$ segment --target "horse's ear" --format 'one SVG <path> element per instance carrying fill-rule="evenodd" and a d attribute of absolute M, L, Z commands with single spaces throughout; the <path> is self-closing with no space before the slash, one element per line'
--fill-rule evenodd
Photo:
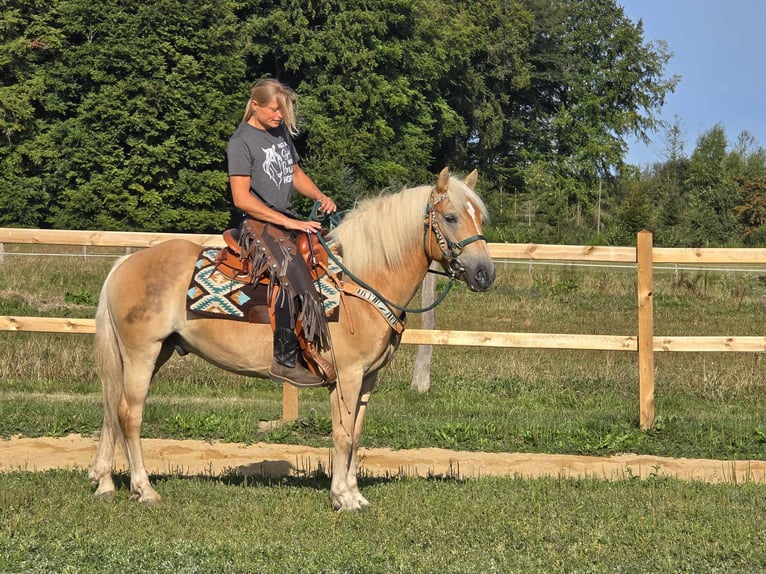
<path fill-rule="evenodd" d="M 436 187 L 437 192 L 441 193 L 445 193 L 448 189 L 449 177 L 449 170 L 446 166 L 440 173 L 437 180 Z"/>
<path fill-rule="evenodd" d="M 475 168 L 472 172 L 465 177 L 464 182 L 471 190 L 475 189 L 478 177 L 478 172 Z"/>

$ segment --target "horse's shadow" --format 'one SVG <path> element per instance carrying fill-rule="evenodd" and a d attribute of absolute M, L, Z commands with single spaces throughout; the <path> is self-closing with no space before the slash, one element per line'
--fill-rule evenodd
<path fill-rule="evenodd" d="M 289 462 L 282 460 L 264 460 L 245 465 L 229 468 L 218 473 L 211 471 L 189 473 L 179 469 L 163 473 L 152 473 L 149 478 L 157 484 L 173 480 L 200 481 L 242 487 L 258 487 L 278 485 L 324 490 L 330 487 L 331 476 L 321 464 L 316 469 L 297 469 Z M 406 479 L 418 479 L 437 482 L 452 481 L 461 481 L 457 474 L 428 474 L 424 476 L 414 475 L 403 470 L 373 475 L 362 470 L 357 477 L 360 488 L 378 485 L 391 484 Z M 117 489 L 130 489 L 130 475 L 126 470 L 115 473 L 113 478 Z"/>

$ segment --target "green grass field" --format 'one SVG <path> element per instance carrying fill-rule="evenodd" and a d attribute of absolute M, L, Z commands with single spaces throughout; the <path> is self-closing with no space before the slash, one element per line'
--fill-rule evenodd
<path fill-rule="evenodd" d="M 84 472 L 63 470 L 36 474 L 21 472 L 0 475 L 0 572 L 111 572 L 137 566 L 148 572 L 646 572 L 761 572 L 766 565 L 763 537 L 766 488 L 756 484 L 707 485 L 654 477 L 613 482 L 567 479 L 508 479 L 366 478 L 362 488 L 374 506 L 362 516 L 337 516 L 330 511 L 326 476 L 272 481 L 223 476 L 154 478 L 167 504 L 149 509 L 127 502 L 127 491 L 110 504 L 94 500 Z M 456 348 L 435 348 L 431 391 L 422 395 L 409 389 L 415 348 L 404 346 L 381 376 L 371 401 L 362 444 L 398 448 L 433 446 L 467 450 L 607 454 L 630 452 L 687 457 L 742 459 L 766 457 L 766 366 L 760 353 L 670 353 L 655 355 L 657 425 L 651 432 L 638 431 L 637 357 L 626 352 Z M 455 289 L 436 313 L 439 328 L 530 332 L 626 334 L 636 333 L 635 273 L 629 269 L 499 264 L 497 286 L 486 295 Z M 299 422 L 270 432 L 258 432 L 258 421 L 280 418 L 282 389 L 272 383 L 227 374 L 189 356 L 173 358 L 157 376 L 147 405 L 144 436 L 330 445 L 330 424 L 326 390 L 301 391 Z M 93 371 L 91 336 L 0 332 L 0 436 L 93 434 L 101 427 L 99 384 Z M 762 273 L 678 271 L 655 272 L 655 332 L 660 335 L 766 335 L 762 322 L 766 285 Z M 47 257 L 30 266 L 29 260 L 7 255 L 0 267 L 0 314 L 93 317 L 99 287 L 111 263 L 109 258 Z"/>
<path fill-rule="evenodd" d="M 0 572 L 65 572 L 94 573 L 130 571 L 180 573 L 236 572 L 241 573 L 405 573 L 654 572 L 762 572 L 766 566 L 763 531 L 766 506 L 763 487 L 750 484 L 714 486 L 668 479 L 629 480 L 613 482 L 551 478 L 534 480 L 507 479 L 453 480 L 389 478 L 363 480 L 362 485 L 373 506 L 367 513 L 337 515 L 327 509 L 327 478 L 243 482 L 235 477 L 157 477 L 166 502 L 158 507 L 143 507 L 120 497 L 108 503 L 92 499 L 84 472 L 54 471 L 0 475 Z"/>

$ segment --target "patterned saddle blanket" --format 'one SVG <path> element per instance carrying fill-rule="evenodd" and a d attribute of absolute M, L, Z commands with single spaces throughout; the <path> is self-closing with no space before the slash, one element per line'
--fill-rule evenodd
<path fill-rule="evenodd" d="M 215 248 L 202 249 L 195 265 L 194 270 L 187 293 L 187 310 L 201 316 L 259 323 L 269 323 L 269 279 L 254 283 L 229 277 L 217 269 L 216 262 L 220 250 Z M 328 264 L 329 273 L 319 278 L 315 284 L 322 300 L 323 309 L 329 322 L 337 322 L 339 314 L 340 293 L 330 275 L 341 276 L 342 271 L 331 259 Z"/>

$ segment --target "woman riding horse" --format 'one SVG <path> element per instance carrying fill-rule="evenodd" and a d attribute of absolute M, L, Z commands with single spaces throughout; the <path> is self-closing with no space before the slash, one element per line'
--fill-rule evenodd
<path fill-rule="evenodd" d="M 347 511 L 361 510 L 370 504 L 360 491 L 357 478 L 360 462 L 358 455 L 365 415 L 378 372 L 389 363 L 401 340 L 405 306 L 412 299 L 433 262 L 439 262 L 450 279 L 462 279 L 472 291 L 488 291 L 495 280 L 495 270 L 481 229 L 487 217 L 486 207 L 474 191 L 476 171 L 461 180 L 450 176 L 446 167 L 438 176 L 435 183 L 361 201 L 328 236 L 342 255 L 344 273 L 338 321 L 328 324 L 333 346 L 324 358 L 333 363 L 336 382 L 328 387 L 332 427 L 333 452 L 330 497 L 334 508 Z M 112 475 L 116 443 L 124 444 L 129 462 L 131 497 L 146 504 L 160 503 L 162 497 L 152 488 L 142 455 L 141 432 L 145 403 L 154 374 L 174 355 L 178 346 L 222 368 L 247 376 L 268 377 L 273 360 L 271 327 L 263 324 L 197 316 L 187 308 L 187 292 L 202 246 L 186 239 L 173 239 L 119 258 L 108 275 L 100 293 L 95 332 L 96 362 L 104 397 L 104 418 L 98 448 L 88 476 L 96 485 L 95 496 L 109 498 L 117 491 Z"/>
<path fill-rule="evenodd" d="M 320 230 L 320 222 L 301 220 L 291 209 L 293 190 L 320 203 L 320 209 L 325 213 L 336 212 L 336 204 L 321 191 L 299 165 L 299 156 L 290 137 L 297 133 L 294 92 L 275 79 L 262 79 L 254 85 L 241 123 L 231 138 L 227 149 L 229 178 L 234 205 L 244 213 L 243 225 L 250 219 L 272 225 L 291 232 L 293 238 L 300 232 L 314 233 Z M 276 302 L 274 312 L 274 359 L 270 371 L 271 379 L 288 382 L 299 387 L 321 386 L 325 381 L 302 366 L 297 358 L 298 340 L 295 331 L 296 313 L 308 305 L 321 308 L 320 302 L 301 258 L 287 255 L 287 264 L 294 266 L 293 274 L 304 278 L 302 292 L 296 294 L 294 282 L 282 281 L 282 288 L 292 293 L 283 292 Z M 306 325 L 305 318 L 318 316 L 320 312 L 304 314 L 304 332 L 316 332 L 312 325 Z M 293 243 L 292 256 L 298 253 Z"/>

